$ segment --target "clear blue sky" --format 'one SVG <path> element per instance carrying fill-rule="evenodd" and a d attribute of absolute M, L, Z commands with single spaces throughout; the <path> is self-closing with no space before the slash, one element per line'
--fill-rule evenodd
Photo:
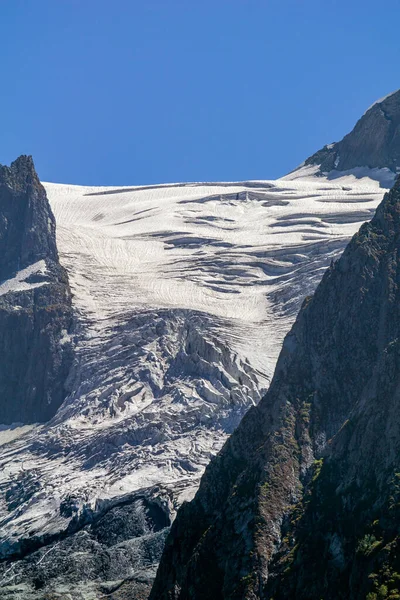
<path fill-rule="evenodd" d="M 326 143 L 342 138 L 372 101 L 400 87 L 400 2 L 396 0 L 266 0 L 4 0 L 0 1 L 1 94 L 0 105 L 2 119 L 0 163 L 8 163 L 21 153 L 33 154 L 41 179 L 67 183 L 118 185 L 182 181 L 236 180 L 273 178 L 284 174 Z"/>

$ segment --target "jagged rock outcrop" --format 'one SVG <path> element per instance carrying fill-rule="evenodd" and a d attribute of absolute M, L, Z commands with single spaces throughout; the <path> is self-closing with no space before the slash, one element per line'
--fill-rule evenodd
<path fill-rule="evenodd" d="M 79 500 L 72 494 L 60 504 L 60 518 L 71 518 L 67 531 L 56 534 L 44 534 L 41 539 L 33 538 L 22 543 L 18 553 L 10 563 L 0 562 L 0 580 L 1 598 L 15 600 L 65 597 L 59 590 L 66 590 L 66 577 L 69 591 L 66 596 L 75 600 L 104 597 L 117 598 L 121 592 L 123 598 L 126 589 L 134 593 L 135 600 L 147 599 L 154 576 L 154 562 L 160 556 L 170 522 L 168 514 L 169 494 L 166 490 L 156 487 L 151 490 L 146 490 L 126 495 L 122 498 L 102 502 L 95 513 L 90 507 L 78 513 Z M 22 489 L 17 481 L 14 488 L 10 490 L 9 499 L 17 503 Z"/>
<path fill-rule="evenodd" d="M 0 395 L 0 423 L 5 424 L 16 422 L 28 423 L 47 420 L 54 414 L 66 395 L 65 384 L 72 358 L 71 346 L 68 337 L 72 324 L 72 312 L 71 297 L 66 270 L 59 265 L 56 245 L 55 220 L 48 202 L 45 191 L 39 180 L 31 157 L 21 156 L 10 167 L 0 166 Z"/>
<path fill-rule="evenodd" d="M 398 181 L 384 199 L 372 221 L 362 226 L 338 261 L 333 262 L 313 296 L 306 299 L 295 323 L 285 340 L 270 389 L 259 405 L 250 410 L 218 456 L 208 465 L 195 499 L 181 508 L 171 530 L 150 598 L 154 600 L 215 600 L 298 599 L 311 600 L 400 598 L 400 464 L 400 185 Z"/>
<path fill-rule="evenodd" d="M 352 131 L 339 142 L 327 145 L 306 160 L 305 165 L 320 165 L 320 174 L 330 172 L 334 170 L 343 171 L 351 170 L 360 167 L 379 168 L 389 168 L 395 173 L 400 169 L 400 90 L 373 105 L 359 120 Z"/>

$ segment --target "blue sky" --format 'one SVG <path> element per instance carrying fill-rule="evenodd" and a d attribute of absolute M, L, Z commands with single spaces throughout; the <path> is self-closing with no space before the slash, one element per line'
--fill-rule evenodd
<path fill-rule="evenodd" d="M 1 89 L 0 108 L 2 117 L 0 163 L 8 163 L 21 153 L 32 154 L 42 180 L 82 184 L 117 185 L 188 181 L 263 179 L 281 176 L 323 145 L 341 138 L 374 100 L 400 87 L 398 72 L 400 45 L 398 31 L 400 8 L 399 0 L 387 0 L 382 4 L 365 0 L 58 0 L 4 0 L 0 4 Z"/>

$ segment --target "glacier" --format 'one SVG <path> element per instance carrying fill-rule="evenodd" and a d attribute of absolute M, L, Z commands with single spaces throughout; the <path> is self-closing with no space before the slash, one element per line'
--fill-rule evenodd
<path fill-rule="evenodd" d="M 44 183 L 57 223 L 57 241 L 62 265 L 68 270 L 75 310 L 75 359 L 68 383 L 69 395 L 53 419 L 44 425 L 0 427 L 0 583 L 6 597 L 36 598 L 42 569 L 46 569 L 56 591 L 66 592 L 62 569 L 51 571 L 54 554 L 63 551 L 63 565 L 74 585 L 81 586 L 84 599 L 99 579 L 113 583 L 130 578 L 151 578 L 158 561 L 165 533 L 180 503 L 193 497 L 204 469 L 250 406 L 258 402 L 268 387 L 284 336 L 288 331 L 305 296 L 312 294 L 329 262 L 336 260 L 361 223 L 370 219 L 395 175 L 387 169 L 367 169 L 316 177 L 316 167 L 308 165 L 276 181 L 173 184 L 135 187 L 89 187 Z M 116 520 L 123 506 L 136 527 L 103 543 L 98 532 L 103 519 Z M 88 564 L 85 559 L 96 544 L 99 561 Z M 15 282 L 23 282 L 26 274 L 20 273 Z"/>

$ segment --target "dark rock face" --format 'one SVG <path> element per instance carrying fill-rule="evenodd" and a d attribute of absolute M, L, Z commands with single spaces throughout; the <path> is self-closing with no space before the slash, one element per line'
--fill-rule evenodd
<path fill-rule="evenodd" d="M 66 578 L 76 600 L 101 597 L 120 599 L 134 598 L 138 600 L 148 598 L 155 573 L 155 567 L 163 548 L 170 523 L 168 508 L 158 495 L 162 490 L 154 488 L 125 497 L 115 504 L 105 505 L 97 514 L 89 509 L 72 520 L 67 531 L 40 539 L 27 540 L 12 560 L 0 561 L 0 572 L 1 598 L 30 598 L 39 600 L 59 597 L 58 589 L 65 587 Z M 77 509 L 75 500 L 72 496 L 60 505 L 60 516 L 71 516 Z M 15 498 L 19 492 L 17 483 L 11 496 Z"/>
<path fill-rule="evenodd" d="M 336 170 L 345 171 L 359 167 L 382 168 L 387 167 L 395 173 L 400 166 L 400 90 L 377 104 L 373 105 L 357 123 L 352 132 L 345 136 L 342 141 L 325 147 L 306 160 L 306 165 L 320 165 L 321 174 Z"/>
<path fill-rule="evenodd" d="M 9 167 L 0 166 L 0 404 L 0 423 L 27 422 L 44 421 L 53 416 L 66 394 L 64 387 L 71 363 L 72 355 L 70 343 L 64 343 L 72 325 L 72 311 L 71 298 L 66 271 L 59 265 L 55 234 L 55 220 L 48 202 L 45 191 L 38 178 L 31 157 L 22 156 Z"/>
<path fill-rule="evenodd" d="M 286 599 L 291 598 L 313 600 L 399 598 L 400 594 L 400 284 L 400 185 L 398 181 L 392 191 L 386 195 L 371 223 L 364 224 L 352 240 L 340 260 L 332 264 L 312 298 L 306 299 L 295 324 L 285 340 L 270 389 L 258 406 L 251 409 L 219 454 L 207 468 L 195 499 L 181 508 L 171 530 L 150 598 L 154 600 Z"/>
<path fill-rule="evenodd" d="M 55 220 L 48 202 L 45 191 L 39 180 L 31 157 L 21 155 L 10 167 L 0 166 L 0 282 L 13 277 L 16 272 L 42 259 L 58 263 L 55 230 Z"/>

